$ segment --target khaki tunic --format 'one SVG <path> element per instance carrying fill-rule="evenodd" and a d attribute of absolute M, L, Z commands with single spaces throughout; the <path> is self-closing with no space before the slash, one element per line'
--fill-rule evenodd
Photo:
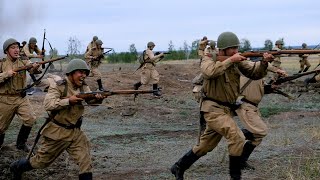
<path fill-rule="evenodd" d="M 86 51 L 86 53 L 91 49 L 97 47 L 96 43 L 92 41 L 88 44 Z"/>
<path fill-rule="evenodd" d="M 207 44 L 208 46 L 208 40 L 201 40 L 199 43 L 198 54 L 201 60 L 204 56 L 204 49 L 205 51 Z"/>
<path fill-rule="evenodd" d="M 101 56 L 103 53 L 103 49 L 95 47 L 93 47 L 85 54 L 85 58 L 87 63 L 90 68 L 90 76 L 94 77 L 95 82 L 96 81 L 102 78 L 102 75 L 98 68 L 100 66 L 101 62 L 101 58 L 99 59 L 94 59 L 94 60 L 90 58 L 90 56 L 97 57 Z"/>
<path fill-rule="evenodd" d="M 23 66 L 30 64 L 30 60 L 22 60 L 18 59 L 14 62 L 7 56 L 0 64 L 0 122 L 0 134 L 5 133 L 14 117 L 16 115 L 22 120 L 24 125 L 30 127 L 33 125 L 36 120 L 36 117 L 29 100 L 27 96 L 22 97 L 18 91 L 18 90 L 22 89 L 26 87 L 26 71 L 22 71 L 18 72 L 16 76 L 9 77 L 7 71 Z"/>
<path fill-rule="evenodd" d="M 35 49 L 31 49 L 29 46 L 29 44 L 27 44 L 22 48 L 21 53 L 22 55 L 23 53 L 29 58 L 34 58 L 37 56 L 33 54 L 35 53 L 34 52 L 38 55 L 42 54 L 41 53 L 41 51 L 36 44 Z"/>
<path fill-rule="evenodd" d="M 227 139 L 229 155 L 234 156 L 240 156 L 242 152 L 245 141 L 245 137 L 232 118 L 234 115 L 234 111 L 228 106 L 225 104 L 235 104 L 237 98 L 240 92 L 240 72 L 245 75 L 253 79 L 259 79 L 266 75 L 267 64 L 261 64 L 247 61 L 243 61 L 239 63 L 232 63 L 230 59 L 228 59 L 222 62 L 216 60 L 216 56 L 214 55 L 213 60 L 204 60 L 201 65 L 201 71 L 204 77 L 204 81 L 203 90 L 206 97 L 201 104 L 201 110 L 207 123 L 207 125 L 204 134 L 201 135 L 199 144 L 193 147 L 193 152 L 199 156 L 203 156 L 208 152 L 213 150 L 217 145 L 223 136 Z"/>
<path fill-rule="evenodd" d="M 248 86 L 244 89 L 242 95 L 248 101 L 253 103 L 243 102 L 241 105 L 236 111 L 236 113 L 246 129 L 252 133 L 253 133 L 254 139 L 252 140 L 252 144 L 256 146 L 260 144 L 262 140 L 267 134 L 267 130 L 268 130 L 267 126 L 263 121 L 258 107 L 254 105 L 254 104 L 258 105 L 261 101 L 264 94 L 264 86 L 263 81 L 264 80 L 261 79 L 257 80 L 252 80 Z M 240 78 L 240 87 L 242 88 L 249 80 L 249 78 L 242 76 Z"/>
<path fill-rule="evenodd" d="M 140 74 L 141 76 L 141 83 L 145 85 L 148 84 L 157 84 L 159 81 L 159 73 L 156 71 L 155 66 L 156 63 L 161 60 L 161 59 L 160 55 L 156 55 L 156 57 L 152 51 L 153 50 L 148 49 L 145 51 L 144 58 L 146 63 L 143 66 Z"/>
<path fill-rule="evenodd" d="M 303 54 L 300 58 L 300 62 L 299 60 L 300 66 L 300 70 L 302 73 L 303 69 L 304 71 L 305 65 L 308 69 L 311 65 L 308 59 L 308 54 Z M 303 48 L 305 50 L 309 50 L 307 48 Z"/>
<path fill-rule="evenodd" d="M 281 57 L 280 56 L 276 56 L 274 59 L 274 62 L 273 60 L 272 65 L 278 68 L 280 68 L 281 64 Z M 281 49 L 276 46 L 275 47 L 274 46 L 272 50 L 280 51 Z"/>
<path fill-rule="evenodd" d="M 80 174 L 87 172 L 91 172 L 92 168 L 92 164 L 90 152 L 90 147 L 88 139 L 84 133 L 80 128 L 70 129 L 66 129 L 50 121 L 44 128 L 40 134 L 44 137 L 41 143 L 41 146 L 37 152 L 35 156 L 30 159 L 30 162 L 33 168 L 44 168 L 48 166 L 65 150 L 67 151 L 72 158 L 76 161 L 79 166 L 80 170 Z M 47 111 L 55 111 L 57 112 L 54 119 L 60 123 L 66 125 L 75 125 L 79 119 L 83 114 L 84 110 L 84 106 L 82 104 L 72 105 L 69 104 L 69 98 L 62 98 L 65 90 L 66 86 L 65 84 L 58 85 L 56 82 L 50 85 L 48 92 L 45 97 L 44 106 Z M 65 77 L 67 85 L 67 97 L 80 93 L 80 88 L 75 88 L 71 82 Z M 83 92 L 90 92 L 89 86 L 85 85 L 83 87 Z"/>

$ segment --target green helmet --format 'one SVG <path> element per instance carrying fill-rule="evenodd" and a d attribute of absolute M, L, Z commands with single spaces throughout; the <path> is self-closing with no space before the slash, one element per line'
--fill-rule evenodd
<path fill-rule="evenodd" d="M 89 75 L 90 71 L 90 70 L 85 61 L 81 59 L 72 59 L 69 63 L 67 67 L 66 74 L 67 75 L 71 73 L 76 70 L 86 70 L 87 77 Z"/>
<path fill-rule="evenodd" d="M 234 33 L 230 32 L 223 32 L 223 33 L 219 35 L 217 42 L 217 47 L 222 50 L 227 48 L 239 46 L 240 44 L 240 42 L 238 38 Z"/>
<path fill-rule="evenodd" d="M 93 41 L 97 41 L 98 39 L 98 37 L 97 36 L 93 36 Z"/>
<path fill-rule="evenodd" d="M 306 42 L 305 44 L 304 42 L 302 45 L 303 48 L 306 48 L 307 46 Z"/>
<path fill-rule="evenodd" d="M 37 43 L 37 39 L 35 37 L 31 37 L 29 40 L 29 44 L 32 43 L 36 44 Z"/>
<path fill-rule="evenodd" d="M 96 39 L 95 43 L 98 45 L 102 45 L 104 43 L 102 41 L 98 39 L 97 41 Z"/>
<path fill-rule="evenodd" d="M 14 44 L 18 44 L 19 47 L 20 45 L 20 43 L 16 40 L 12 38 L 10 38 L 6 40 L 3 45 L 3 51 L 6 55 L 6 50 L 8 49 L 10 45 Z"/>
<path fill-rule="evenodd" d="M 155 46 L 156 45 L 152 42 L 148 42 L 147 45 L 147 47 Z"/>
<path fill-rule="evenodd" d="M 277 40 L 275 44 L 276 45 L 283 45 L 283 44 L 282 40 Z"/>
<path fill-rule="evenodd" d="M 215 47 L 216 46 L 216 42 L 212 40 L 211 41 L 210 39 L 209 44 L 211 47 Z"/>

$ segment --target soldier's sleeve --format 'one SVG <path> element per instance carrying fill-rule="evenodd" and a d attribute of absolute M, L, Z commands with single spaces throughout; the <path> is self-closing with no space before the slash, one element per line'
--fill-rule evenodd
<path fill-rule="evenodd" d="M 36 44 L 35 51 L 37 55 L 41 55 L 41 51 L 42 52 L 38 47 Z"/>
<path fill-rule="evenodd" d="M 146 49 L 146 55 L 149 57 L 148 62 L 155 62 L 161 58 L 160 54 L 155 56 L 153 52 L 152 51 L 148 49 L 147 51 Z"/>
<path fill-rule="evenodd" d="M 26 44 L 23 48 L 23 50 L 25 54 L 28 58 L 31 58 L 36 57 L 31 53 L 30 52 L 28 46 L 28 44 Z"/>
<path fill-rule="evenodd" d="M 251 79 L 256 80 L 263 78 L 267 73 L 267 71 L 268 63 L 262 63 L 262 61 L 259 62 L 243 61 L 238 64 L 238 67 L 241 73 L 245 76 Z"/>
<path fill-rule="evenodd" d="M 90 59 L 90 57 L 92 54 L 92 48 L 90 48 L 85 54 L 85 59 Z"/>
<path fill-rule="evenodd" d="M 58 85 L 56 84 L 58 83 L 51 83 L 49 87 L 48 92 L 45 97 L 44 102 L 44 106 L 47 111 L 58 110 L 65 108 L 68 106 L 69 106 L 69 100 L 68 98 L 62 99 L 61 97 L 63 92 L 60 90 Z M 64 86 L 63 84 L 62 86 Z"/>
<path fill-rule="evenodd" d="M 268 64 L 267 71 L 269 71 L 275 73 L 277 72 L 278 68 L 274 66 L 269 63 Z"/>
<path fill-rule="evenodd" d="M 8 78 L 9 80 L 9 76 L 7 72 L 4 72 L 0 73 L 0 83 L 5 82 Z"/>
<path fill-rule="evenodd" d="M 218 76 L 222 75 L 225 71 L 228 68 L 233 64 L 229 58 L 222 62 L 218 61 L 216 61 L 216 55 L 214 54 L 212 58 L 214 59 L 207 58 L 203 59 L 202 63 L 201 64 L 201 71 L 204 77 L 204 78 L 209 79 L 215 78 Z"/>

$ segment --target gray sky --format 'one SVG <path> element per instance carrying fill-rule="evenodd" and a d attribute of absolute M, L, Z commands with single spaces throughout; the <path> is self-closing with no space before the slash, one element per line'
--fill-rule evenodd
<path fill-rule="evenodd" d="M 1 47 L 5 39 L 12 37 L 20 41 L 27 40 L 32 36 L 37 37 L 40 48 L 44 29 L 46 29 L 48 39 L 54 47 L 58 49 L 59 55 L 67 52 L 68 39 L 75 36 L 82 42 L 81 53 L 85 50 L 86 45 L 90 42 L 93 36 L 97 35 L 104 43 L 103 47 L 113 47 L 117 52 L 128 51 L 130 44 L 134 43 L 139 52 L 145 48 L 148 41 L 154 41 L 156 45 L 155 50 L 167 50 L 169 41 L 172 40 L 176 49 L 182 47 L 184 40 L 190 45 L 193 40 L 199 39 L 206 35 L 210 39 L 216 40 L 219 34 L 225 31 L 231 31 L 237 34 L 240 39 L 245 38 L 250 40 L 252 47 L 262 47 L 266 39 L 270 39 L 274 42 L 280 38 L 284 38 L 286 45 L 300 45 L 304 42 L 311 45 L 320 44 L 320 23 L 318 19 L 320 15 L 320 1 L 314 0 L 270 0 L 266 1 L 252 0 L 237 1 L 233 0 L 225 1 L 203 0 L 164 0 L 158 1 L 142 0 L 37 0 L 0 0 L 0 41 Z M 45 48 L 49 50 L 47 43 Z"/>

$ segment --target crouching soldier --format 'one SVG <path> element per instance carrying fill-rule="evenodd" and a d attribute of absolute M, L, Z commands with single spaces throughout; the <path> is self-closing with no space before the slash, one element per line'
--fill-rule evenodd
<path fill-rule="evenodd" d="M 14 39 L 10 38 L 4 42 L 3 47 L 4 52 L 7 57 L 0 61 L 0 127 L 0 148 L 4 141 L 5 133 L 13 119 L 16 114 L 23 122 L 20 130 L 18 135 L 16 145 L 17 149 L 22 150 L 27 152 L 30 150 L 26 144 L 29 135 L 33 125 L 36 120 L 36 117 L 33 111 L 29 100 L 25 92 L 20 90 L 26 87 L 26 72 L 25 70 L 17 72 L 14 71 L 14 69 L 30 64 L 32 62 L 29 60 L 21 60 L 19 53 L 19 43 Z M 39 64 L 35 63 L 29 72 L 29 74 L 38 73 Z"/>
<path fill-rule="evenodd" d="M 55 83 L 51 84 L 45 97 L 44 104 L 45 109 L 50 112 L 50 122 L 45 126 L 41 132 L 43 139 L 40 147 L 35 155 L 29 159 L 21 159 L 12 163 L 9 167 L 14 179 L 21 179 L 22 173 L 29 170 L 48 167 L 62 152 L 66 150 L 79 166 L 79 180 L 88 180 L 92 179 L 92 164 L 90 152 L 90 147 L 88 139 L 84 132 L 80 128 L 82 121 L 82 116 L 84 112 L 84 106 L 81 102 L 84 100 L 75 96 L 81 92 L 91 92 L 84 80 L 89 75 L 90 71 L 85 61 L 78 59 L 73 59 L 68 65 L 66 73 L 67 77 L 64 79 Z M 95 99 L 88 103 L 102 103 L 102 98 L 101 94 L 97 94 Z"/>

